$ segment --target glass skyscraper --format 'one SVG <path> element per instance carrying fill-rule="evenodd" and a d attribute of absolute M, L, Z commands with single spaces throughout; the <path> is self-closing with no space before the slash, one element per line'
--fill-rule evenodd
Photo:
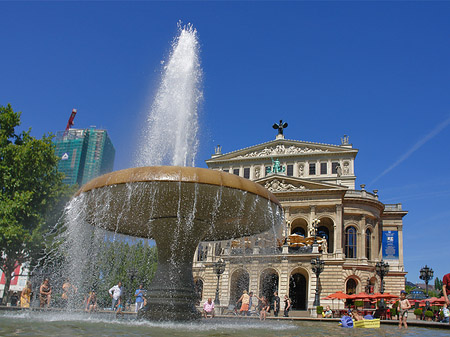
<path fill-rule="evenodd" d="M 71 185 L 76 183 L 80 186 L 94 178 L 101 175 L 112 171 L 113 169 L 115 154 L 115 150 L 106 130 L 101 130 L 93 128 L 87 129 L 70 129 L 66 131 L 58 132 L 55 141 L 56 148 L 55 153 L 60 159 L 57 169 L 65 174 L 64 182 Z"/>

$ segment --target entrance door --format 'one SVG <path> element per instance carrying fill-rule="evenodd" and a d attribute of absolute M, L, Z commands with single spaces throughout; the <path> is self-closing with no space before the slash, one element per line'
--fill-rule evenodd
<path fill-rule="evenodd" d="M 274 292 L 278 291 L 278 287 L 279 279 L 278 275 L 275 270 L 271 269 L 267 270 L 266 270 L 261 274 L 260 283 L 260 295 L 264 296 L 269 302 L 271 306 L 273 308 L 273 304 Z"/>
<path fill-rule="evenodd" d="M 304 275 L 299 273 L 295 273 L 290 276 L 289 289 L 289 296 L 292 302 L 292 308 L 296 310 L 307 310 L 307 281 Z"/>

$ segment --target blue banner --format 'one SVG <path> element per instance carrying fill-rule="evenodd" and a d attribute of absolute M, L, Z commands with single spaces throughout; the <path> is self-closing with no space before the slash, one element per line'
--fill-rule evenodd
<path fill-rule="evenodd" d="M 398 259 L 399 257 L 398 233 L 397 231 L 383 231 L 382 234 L 382 255 L 383 259 Z"/>

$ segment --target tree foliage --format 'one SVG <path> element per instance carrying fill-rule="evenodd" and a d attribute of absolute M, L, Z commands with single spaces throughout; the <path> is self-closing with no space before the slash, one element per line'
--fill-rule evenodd
<path fill-rule="evenodd" d="M 62 183 L 63 175 L 57 171 L 58 158 L 55 154 L 51 135 L 44 135 L 40 140 L 30 136 L 31 129 L 20 132 L 15 131 L 20 124 L 21 112 L 14 112 L 10 104 L 5 107 L 0 105 L 0 184 L 1 188 L 0 201 L 0 268 L 5 274 L 6 278 L 5 293 L 8 294 L 10 280 L 16 263 L 21 264 L 25 262 L 32 263 L 42 250 L 44 246 L 43 237 L 49 227 L 55 225 L 49 221 L 55 218 L 54 214 L 60 212 L 63 203 L 67 200 L 74 189 Z"/>

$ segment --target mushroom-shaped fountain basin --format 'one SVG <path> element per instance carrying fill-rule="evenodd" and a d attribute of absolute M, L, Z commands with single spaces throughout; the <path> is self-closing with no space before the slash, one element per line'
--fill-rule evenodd
<path fill-rule="evenodd" d="M 200 241 L 214 241 L 223 240 L 256 234 L 281 226 L 282 216 L 281 206 L 273 194 L 259 184 L 232 174 L 214 170 L 190 167 L 158 166 L 133 168 L 110 173 L 97 178 L 84 185 L 76 194 L 87 207 L 86 221 L 93 225 L 119 233 L 138 237 L 155 239 L 158 250 L 158 268 L 147 295 L 148 299 L 147 311 L 141 313 L 143 317 L 154 320 L 190 320 L 199 318 L 200 314 L 195 307 L 196 298 L 192 274 L 192 264 L 195 251 Z"/>

